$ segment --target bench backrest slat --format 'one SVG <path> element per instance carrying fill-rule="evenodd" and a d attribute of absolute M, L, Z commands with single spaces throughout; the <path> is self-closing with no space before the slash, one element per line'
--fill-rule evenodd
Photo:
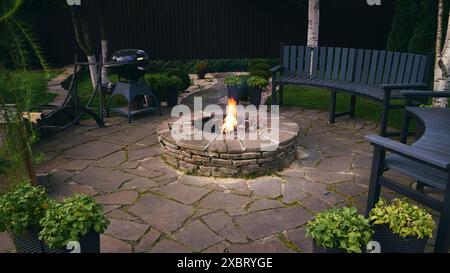
<path fill-rule="evenodd" d="M 318 68 L 320 49 L 319 47 L 315 47 L 317 48 L 313 48 L 312 51 L 313 56 L 312 59 L 312 71 L 311 77 L 313 78 L 317 78 L 318 74 Z"/>
<path fill-rule="evenodd" d="M 327 51 L 327 47 L 320 47 L 320 56 L 319 69 L 319 73 L 317 77 L 319 79 L 323 79 L 325 76 L 326 58 Z"/>
<path fill-rule="evenodd" d="M 380 51 L 379 53 L 379 57 L 378 62 L 376 75 L 374 84 L 376 85 L 380 85 L 382 81 L 383 73 L 384 72 L 383 70 L 385 62 L 386 56 L 386 51 Z"/>
<path fill-rule="evenodd" d="M 397 74 L 397 78 L 395 83 L 399 84 L 403 83 L 403 79 L 405 74 L 406 63 L 408 55 L 409 54 L 403 53 L 401 55 L 399 69 Z"/>
<path fill-rule="evenodd" d="M 405 83 L 411 83 L 412 70 L 413 66 L 414 59 L 415 55 L 413 54 L 408 54 L 408 56 L 405 70 L 405 74 L 402 82 Z"/>
<path fill-rule="evenodd" d="M 411 80 L 410 78 L 411 83 L 418 83 L 418 79 L 419 70 L 421 62 L 421 56 L 419 55 L 415 55 L 414 58 L 414 62 L 411 75 Z"/>
<path fill-rule="evenodd" d="M 304 66 L 303 68 L 304 63 L 305 51 L 305 47 L 303 46 L 299 46 L 298 48 L 298 52 L 297 69 L 297 75 L 298 77 L 302 77 L 303 73 Z"/>
<path fill-rule="evenodd" d="M 289 46 L 285 46 L 283 49 L 283 67 L 285 71 L 288 71 L 289 69 L 289 54 L 290 48 Z"/>
<path fill-rule="evenodd" d="M 334 54 L 334 48 L 330 47 L 328 48 L 327 57 L 326 70 L 325 79 L 330 80 L 332 75 L 332 69 Z"/>
<path fill-rule="evenodd" d="M 392 65 L 394 52 L 387 52 L 386 57 L 382 82 L 380 83 L 385 84 L 391 83 L 390 82 L 391 71 Z"/>
<path fill-rule="evenodd" d="M 296 63 L 297 51 L 297 47 L 295 46 L 291 46 L 290 49 L 290 74 L 291 76 L 295 76 L 296 70 Z"/>
<path fill-rule="evenodd" d="M 361 76 L 363 64 L 364 56 L 364 50 L 362 49 L 358 49 L 357 54 L 357 60 L 355 70 L 355 82 L 361 82 Z"/>
<path fill-rule="evenodd" d="M 352 82 L 354 77 L 355 59 L 356 54 L 356 50 L 352 48 L 352 49 L 349 50 L 349 56 L 348 67 L 348 71 L 346 77 L 346 81 L 348 82 Z"/>
<path fill-rule="evenodd" d="M 335 55 L 333 67 L 332 80 L 338 80 L 339 74 L 339 70 L 341 54 L 341 48 L 336 48 L 334 53 Z"/>
<path fill-rule="evenodd" d="M 347 48 L 343 48 L 342 50 L 341 65 L 340 76 L 339 80 L 341 81 L 345 81 L 346 79 L 347 72 L 348 56 L 349 49 Z"/>
<path fill-rule="evenodd" d="M 370 66 L 370 64 L 372 52 L 371 50 L 366 50 L 365 52 L 364 61 L 363 70 L 361 78 L 361 83 L 366 84 L 368 81 L 368 77 Z"/>
<path fill-rule="evenodd" d="M 424 83 L 426 79 L 426 75 L 425 75 L 427 71 L 427 58 L 426 56 L 422 56 L 421 59 L 419 71 L 419 74 L 417 78 L 417 82 L 415 83 Z"/>
<path fill-rule="evenodd" d="M 391 69 L 390 77 L 388 83 L 391 84 L 396 82 L 398 66 L 399 66 L 400 53 L 398 52 L 394 52 L 392 64 Z"/>
<path fill-rule="evenodd" d="M 370 67 L 369 77 L 368 80 L 368 84 L 373 85 L 374 85 L 375 81 L 377 65 L 378 64 L 379 52 L 378 50 L 373 50 L 372 53 L 372 57 Z"/>
<path fill-rule="evenodd" d="M 303 77 L 310 77 L 311 61 L 311 54 L 312 50 L 311 47 L 307 47 L 306 49 L 305 60 L 305 65 L 303 73 Z"/>

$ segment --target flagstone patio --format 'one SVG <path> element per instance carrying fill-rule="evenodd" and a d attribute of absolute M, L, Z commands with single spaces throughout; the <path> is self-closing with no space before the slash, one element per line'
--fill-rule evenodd
<path fill-rule="evenodd" d="M 333 125 L 327 123 L 327 112 L 294 108 L 282 108 L 281 115 L 297 122 L 301 130 L 298 140 L 298 159 L 288 168 L 272 175 L 253 179 L 225 179 L 189 176 L 174 170 L 163 162 L 155 128 L 169 118 L 168 114 L 143 117 L 129 124 L 125 118 L 117 117 L 109 118 L 107 128 L 97 128 L 94 124 L 87 122 L 46 139 L 39 144 L 38 150 L 44 153 L 46 159 L 37 169 L 42 183 L 47 187 L 54 198 L 59 199 L 78 193 L 93 195 L 103 207 L 111 223 L 105 234 L 101 236 L 101 252 L 312 252 L 311 240 L 304 237 L 304 225 L 314 214 L 331 207 L 353 205 L 364 213 L 369 181 L 372 149 L 364 139 L 364 135 L 377 132 L 377 124 L 355 119 L 344 119 Z M 13 245 L 5 234 L 0 234 L 0 252 L 14 251 Z"/>

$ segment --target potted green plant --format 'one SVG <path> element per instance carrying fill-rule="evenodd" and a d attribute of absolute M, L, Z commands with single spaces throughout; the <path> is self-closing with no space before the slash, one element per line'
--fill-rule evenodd
<path fill-rule="evenodd" d="M 247 83 L 250 89 L 250 100 L 251 104 L 259 106 L 261 103 L 261 95 L 263 88 L 267 87 L 268 82 L 266 79 L 260 76 L 252 76 L 248 78 Z"/>
<path fill-rule="evenodd" d="M 236 100 L 236 102 L 239 101 L 240 91 L 243 86 L 244 86 L 242 78 L 238 76 L 230 76 L 225 78 L 224 83 L 227 86 L 228 98 L 232 98 Z"/>
<path fill-rule="evenodd" d="M 194 69 L 195 74 L 198 76 L 198 79 L 204 79 L 206 74 L 208 73 L 209 69 L 209 63 L 205 61 L 199 61 L 195 64 Z"/>
<path fill-rule="evenodd" d="M 164 88 L 167 98 L 167 103 L 169 107 L 173 107 L 177 105 L 178 103 L 178 97 L 182 84 L 182 82 L 180 78 L 176 76 L 167 76 L 164 80 Z"/>
<path fill-rule="evenodd" d="M 43 244 L 38 238 L 38 233 L 41 227 L 40 225 L 40 221 L 45 214 L 51 203 L 43 187 L 37 187 L 33 186 L 28 183 L 24 183 L 16 186 L 10 191 L 4 194 L 0 198 L 0 232 L 7 231 L 11 236 L 16 247 L 16 251 L 20 253 L 39 253 L 43 252 Z"/>
<path fill-rule="evenodd" d="M 109 220 L 104 216 L 102 207 L 90 196 L 84 195 L 76 195 L 66 199 L 61 203 L 55 203 L 47 210 L 45 215 L 40 222 L 42 229 L 39 234 L 39 238 L 47 244 L 50 249 L 60 249 L 64 251 L 65 246 L 71 241 L 75 241 L 80 243 L 82 253 L 100 253 L 100 234 L 104 232 L 109 224 Z"/>
<path fill-rule="evenodd" d="M 250 91 L 249 91 L 250 89 L 248 85 L 247 81 L 250 76 L 248 75 L 240 75 L 239 78 L 240 78 L 242 82 L 242 85 L 239 89 L 239 97 L 242 99 L 247 100 L 249 96 Z"/>
<path fill-rule="evenodd" d="M 306 226 L 307 230 L 307 236 L 313 238 L 313 247 L 314 253 L 361 253 L 372 237 L 373 231 L 369 221 L 357 212 L 356 208 L 352 208 L 344 207 L 345 208 L 332 209 L 319 213 L 314 219 L 308 222 Z"/>
<path fill-rule="evenodd" d="M 374 241 L 380 242 L 382 253 L 423 253 L 427 242 L 432 233 L 435 226 L 432 216 L 427 210 L 411 204 L 404 199 L 396 198 L 389 205 L 386 201 L 381 200 L 376 204 L 375 208 L 370 211 L 369 215 L 369 219 L 375 227 Z"/>
<path fill-rule="evenodd" d="M 149 85 L 155 93 L 160 101 L 167 101 L 168 107 L 172 107 L 178 104 L 178 97 L 182 84 L 182 80 L 178 77 L 173 75 L 169 75 L 162 73 L 155 74 L 149 75 L 146 79 Z"/>

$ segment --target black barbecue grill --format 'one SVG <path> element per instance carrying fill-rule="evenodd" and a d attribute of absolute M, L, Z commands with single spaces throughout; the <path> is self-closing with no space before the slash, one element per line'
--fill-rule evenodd
<path fill-rule="evenodd" d="M 110 63 L 107 66 L 112 74 L 118 75 L 120 79 L 125 80 L 131 83 L 136 82 L 142 79 L 145 74 L 145 67 L 150 61 L 149 57 L 145 51 L 136 49 L 124 49 L 116 51 L 112 54 Z"/>
<path fill-rule="evenodd" d="M 109 88 L 111 91 L 111 97 L 108 104 L 108 108 L 114 95 L 122 95 L 128 100 L 128 107 L 122 108 L 115 108 L 111 110 L 128 116 L 130 123 L 133 116 L 158 109 L 161 115 L 161 108 L 160 103 L 150 87 L 146 84 L 144 76 L 145 74 L 145 67 L 149 62 L 149 57 L 145 51 L 136 49 L 123 49 L 117 51 L 112 54 L 110 62 L 104 65 L 108 69 L 110 73 L 115 74 L 119 76 L 119 82 Z"/>

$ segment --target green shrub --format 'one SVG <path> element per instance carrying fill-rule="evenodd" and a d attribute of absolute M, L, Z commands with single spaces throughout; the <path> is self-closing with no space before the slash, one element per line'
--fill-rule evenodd
<path fill-rule="evenodd" d="M 243 87 L 244 83 L 244 81 L 242 77 L 240 76 L 230 76 L 225 78 L 224 83 L 226 86 L 235 87 Z"/>
<path fill-rule="evenodd" d="M 179 77 L 175 76 L 170 76 L 164 73 L 158 73 L 156 74 L 146 75 L 146 80 L 149 85 L 158 97 L 160 100 L 165 101 L 167 97 L 166 96 L 167 92 L 170 90 L 176 90 L 180 91 L 180 90 L 182 86 L 182 81 Z"/>
<path fill-rule="evenodd" d="M 370 213 L 369 218 L 374 225 L 386 225 L 394 233 L 404 238 L 410 237 L 419 239 L 432 236 L 432 233 L 435 226 L 432 216 L 428 211 L 415 205 L 412 205 L 403 199 L 394 199 L 391 204 L 387 204 L 385 200 L 380 200 L 375 207 Z"/>
<path fill-rule="evenodd" d="M 194 69 L 194 71 L 197 75 L 199 79 L 204 79 L 205 75 L 209 72 L 210 66 L 208 62 L 204 61 L 199 61 L 195 64 Z"/>
<path fill-rule="evenodd" d="M 44 216 L 46 211 L 50 205 L 51 202 L 48 197 L 43 187 L 35 187 L 28 183 L 24 183 L 19 185 L 18 185 L 11 191 L 6 193 L 0 197 L 0 232 L 7 231 L 17 234 L 22 233 L 29 229 L 37 229 L 40 227 L 39 222 Z"/>
<path fill-rule="evenodd" d="M 173 69 L 167 69 L 166 72 L 169 76 L 174 76 L 178 77 L 181 81 L 180 87 L 178 87 L 182 90 L 185 90 L 189 88 L 191 84 L 191 79 L 190 79 L 188 70 L 184 69 L 175 69 L 171 68 Z"/>
<path fill-rule="evenodd" d="M 350 253 L 360 253 L 362 247 L 366 245 L 372 239 L 373 231 L 369 222 L 369 221 L 359 214 L 355 208 L 341 208 L 337 209 L 331 209 L 320 213 L 312 220 L 307 223 L 307 236 L 312 237 L 315 241 L 317 245 L 327 248 L 336 248 L 345 250 Z"/>
<path fill-rule="evenodd" d="M 263 78 L 267 80 L 270 79 L 271 75 L 269 71 L 257 70 L 255 71 L 249 71 L 251 76 L 258 76 Z"/>
<path fill-rule="evenodd" d="M 40 222 L 42 229 L 39 234 L 39 238 L 47 243 L 52 248 L 57 248 L 65 246 L 71 241 L 79 241 L 80 238 L 93 230 L 99 233 L 103 233 L 109 224 L 109 220 L 103 215 L 103 210 L 101 205 L 97 204 L 91 196 L 83 195 L 76 195 L 76 196 L 66 199 L 61 203 L 55 203 L 47 210 L 45 215 Z"/>
<path fill-rule="evenodd" d="M 264 78 L 259 76 L 252 76 L 248 78 L 247 83 L 248 86 L 254 88 L 261 88 L 261 89 L 267 86 L 268 85 L 268 81 Z"/>

